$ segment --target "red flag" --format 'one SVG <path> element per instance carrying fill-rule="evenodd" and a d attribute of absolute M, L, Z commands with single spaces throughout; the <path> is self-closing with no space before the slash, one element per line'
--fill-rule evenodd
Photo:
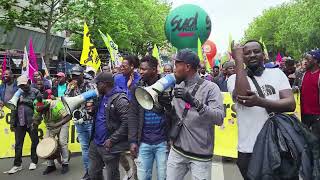
<path fill-rule="evenodd" d="M 2 79 L 4 75 L 4 74 L 6 70 L 6 63 L 7 59 L 6 61 L 6 55 L 4 55 L 4 59 L 2 65 Z"/>
<path fill-rule="evenodd" d="M 280 65 L 282 61 L 282 58 L 280 52 L 278 52 L 276 59 L 276 64 Z"/>
<path fill-rule="evenodd" d="M 34 81 L 33 76 L 34 72 L 38 71 L 38 66 L 35 53 L 33 47 L 32 43 L 32 39 L 30 39 L 29 44 L 29 74 L 28 72 L 29 80 L 30 78 L 33 83 Z"/>

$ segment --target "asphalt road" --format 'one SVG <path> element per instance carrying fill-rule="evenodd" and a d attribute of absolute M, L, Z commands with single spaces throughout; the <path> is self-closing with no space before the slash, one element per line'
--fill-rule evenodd
<path fill-rule="evenodd" d="M 5 174 L 2 172 L 8 171 L 12 166 L 13 162 L 13 158 L 7 159 L 0 159 L 0 180 L 45 180 L 58 180 L 56 179 L 63 180 L 80 180 L 83 174 L 82 165 L 80 156 L 76 155 L 71 158 L 69 168 L 70 166 L 70 171 L 66 174 L 62 175 L 60 174 L 61 166 L 57 164 L 57 170 L 51 174 L 44 176 L 42 173 L 46 167 L 46 165 L 43 160 L 40 160 L 37 169 L 33 171 L 29 171 L 28 169 L 30 161 L 30 158 L 28 157 L 23 158 L 23 170 L 17 173 L 12 175 Z M 237 167 L 234 162 L 230 162 L 224 163 L 221 162 L 221 158 L 215 157 L 212 164 L 212 180 L 243 180 Z M 121 174 L 122 179 L 124 172 L 121 166 L 120 168 Z M 187 180 L 191 180 L 190 175 L 187 175 L 185 179 Z M 153 175 L 153 180 L 157 180 L 156 175 Z M 155 168 L 154 166 L 153 174 L 156 174 Z"/>

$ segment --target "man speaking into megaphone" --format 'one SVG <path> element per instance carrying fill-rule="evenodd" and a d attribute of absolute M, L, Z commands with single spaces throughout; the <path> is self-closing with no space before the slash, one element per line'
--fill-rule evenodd
<path fill-rule="evenodd" d="M 172 144 L 168 159 L 167 168 L 167 180 L 182 180 L 188 171 L 189 168 L 194 178 L 197 179 L 211 179 L 211 171 L 213 151 L 214 135 L 214 125 L 222 125 L 225 114 L 223 104 L 223 98 L 218 86 L 215 83 L 202 79 L 197 72 L 200 61 L 196 53 L 189 49 L 181 49 L 174 58 L 176 70 L 175 71 L 176 85 L 174 89 L 174 97 L 172 101 L 172 114 L 176 114 L 176 116 L 172 116 L 171 121 L 173 124 L 171 128 L 170 139 L 171 137 Z"/>

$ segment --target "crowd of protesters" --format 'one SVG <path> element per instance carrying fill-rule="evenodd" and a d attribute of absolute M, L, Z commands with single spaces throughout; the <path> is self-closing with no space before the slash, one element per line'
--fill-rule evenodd
<path fill-rule="evenodd" d="M 10 69 L 3 72 L 3 78 L 0 87 L 0 106 L 4 106 L 19 88 L 23 91 L 19 99 L 17 107 L 11 114 L 10 128 L 15 134 L 15 155 L 13 167 L 6 173 L 13 174 L 22 170 L 22 150 L 25 136 L 27 131 L 31 138 L 31 163 L 28 169 L 33 170 L 37 168 L 38 158 L 36 151 L 39 140 L 37 133 L 37 116 L 45 119 L 47 130 L 47 136 L 58 137 L 61 148 L 62 164 L 60 173 L 64 174 L 69 171 L 68 139 L 69 135 L 69 120 L 72 119 L 75 125 L 81 147 L 83 167 L 83 180 L 91 179 L 98 180 L 103 179 L 103 169 L 107 170 L 105 179 L 114 180 L 120 179 L 119 164 L 125 169 L 126 173 L 124 179 L 152 180 L 153 163 L 157 166 L 157 176 L 159 180 L 182 180 L 190 170 L 192 179 L 211 179 L 214 136 L 214 125 L 222 126 L 225 115 L 222 92 L 230 92 L 236 105 L 236 109 L 238 124 L 238 155 L 237 164 L 244 179 L 254 179 L 253 177 L 267 177 L 263 172 L 257 176 L 257 171 L 251 174 L 252 168 L 250 161 L 255 161 L 254 151 L 257 138 L 269 118 L 268 113 L 294 112 L 296 106 L 293 93 L 300 92 L 301 104 L 302 123 L 308 127 L 316 138 L 320 138 L 320 73 L 319 69 L 320 55 L 320 50 L 314 50 L 306 53 L 301 61 L 297 61 L 290 58 L 284 58 L 282 63 L 266 63 L 263 47 L 260 42 L 252 40 L 242 45 L 237 45 L 233 48 L 232 59 L 219 66 L 212 67 L 212 72 L 207 72 L 196 53 L 188 49 L 180 50 L 174 57 L 171 63 L 162 65 L 163 70 L 159 70 L 159 61 L 151 56 L 146 56 L 141 59 L 132 55 L 126 56 L 119 68 L 102 67 L 99 73 L 90 68 L 85 69 L 79 65 L 73 67 L 69 76 L 60 71 L 53 77 L 44 77 L 42 71 L 35 72 L 32 81 L 25 75 L 14 78 Z M 56 117 L 60 122 L 59 126 L 52 124 L 53 119 L 48 112 L 57 107 L 51 103 L 45 108 L 41 108 L 34 102 L 43 99 L 54 99 L 64 96 L 73 97 L 97 88 L 100 97 L 84 103 L 70 115 L 61 106 Z M 160 92 L 154 108 L 150 110 L 143 109 L 139 104 L 134 94 L 137 87 L 148 87 L 164 76 L 173 73 L 176 79 L 176 86 L 164 92 Z M 269 175 L 273 178 L 282 179 L 299 179 L 298 167 L 292 175 L 287 172 L 279 172 Z M 43 175 L 56 171 L 56 166 L 53 161 L 49 161 Z M 293 157 L 297 162 L 302 159 Z M 57 99 L 54 103 L 59 104 Z"/>

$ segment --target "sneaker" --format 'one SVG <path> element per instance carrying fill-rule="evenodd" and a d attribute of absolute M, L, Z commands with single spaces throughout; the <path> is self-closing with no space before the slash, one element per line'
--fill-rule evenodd
<path fill-rule="evenodd" d="M 82 180 L 90 180 L 90 177 L 87 171 L 81 179 Z"/>
<path fill-rule="evenodd" d="M 3 173 L 13 174 L 17 172 L 22 170 L 22 166 L 14 166 L 8 171 Z"/>
<path fill-rule="evenodd" d="M 34 163 L 30 163 L 29 170 L 35 170 L 37 168 L 37 164 Z"/>
<path fill-rule="evenodd" d="M 62 167 L 61 174 L 66 174 L 69 170 L 68 164 L 62 164 Z"/>
<path fill-rule="evenodd" d="M 56 169 L 56 167 L 54 166 L 47 166 L 47 167 L 43 173 L 43 175 L 46 175 L 50 173 L 55 171 Z"/>

